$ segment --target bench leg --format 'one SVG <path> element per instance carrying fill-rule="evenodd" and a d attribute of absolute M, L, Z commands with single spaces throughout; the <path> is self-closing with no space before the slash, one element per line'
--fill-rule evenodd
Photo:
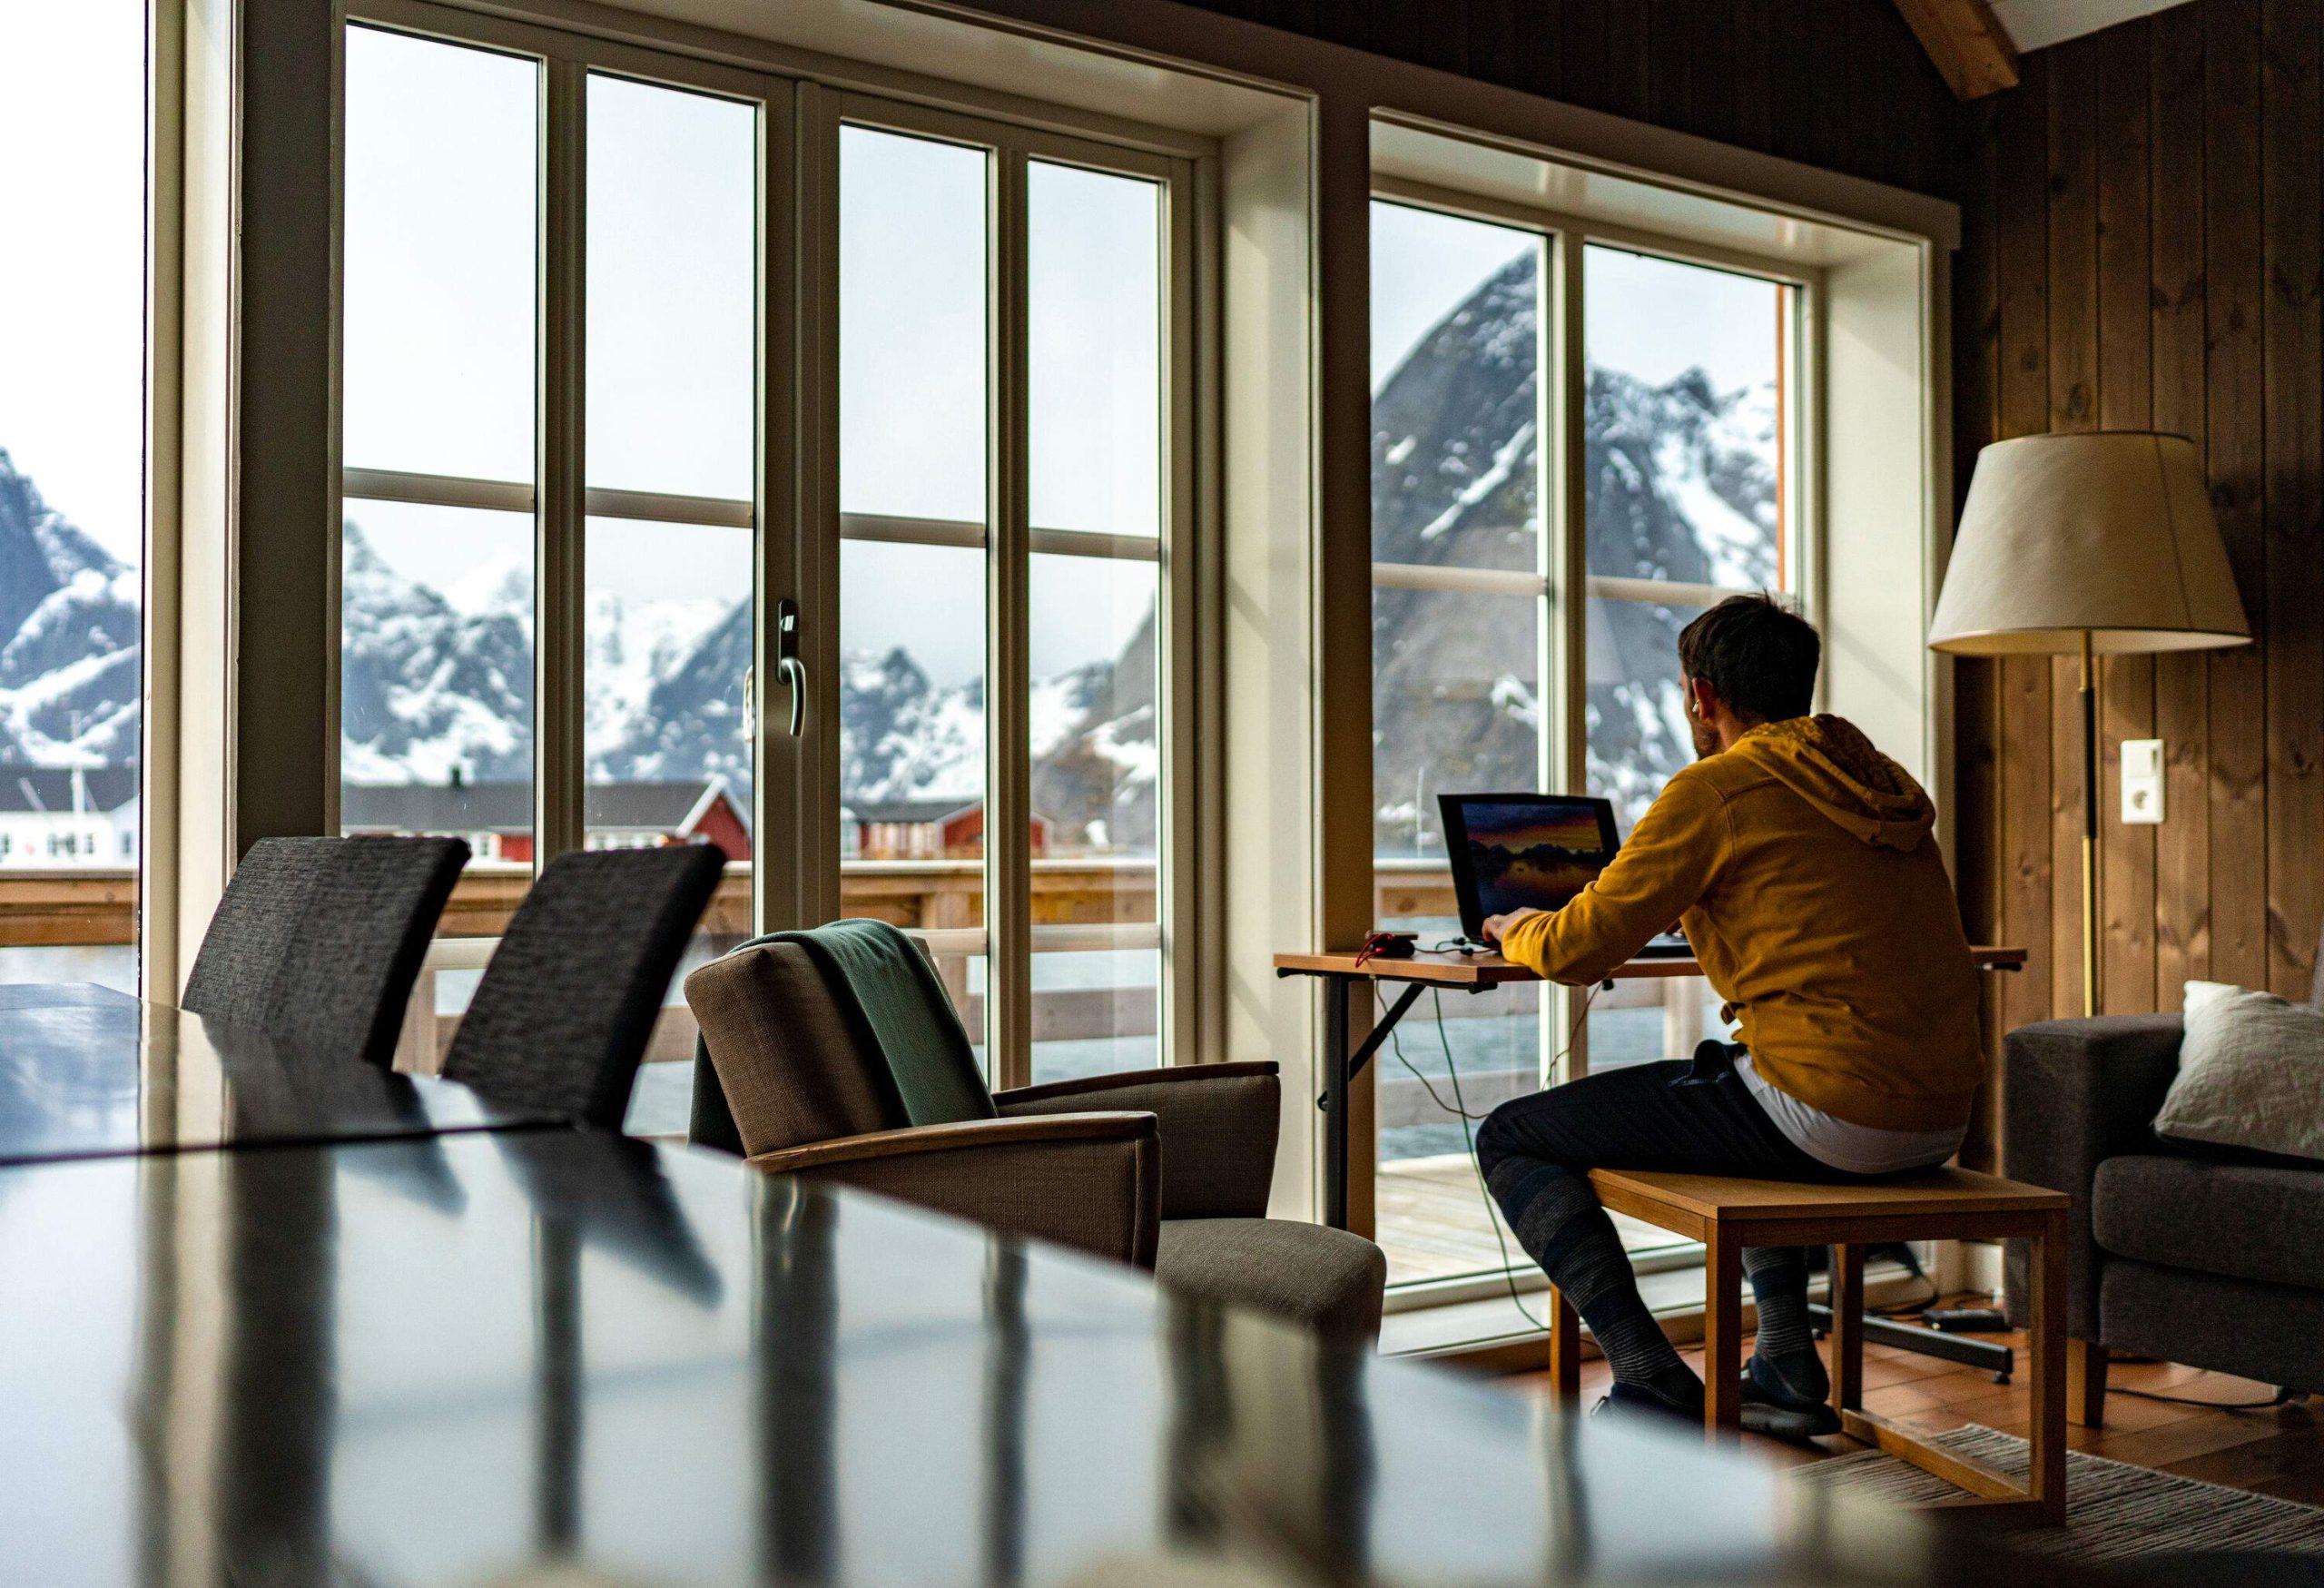
<path fill-rule="evenodd" d="M 1865 1249 L 1860 1244 L 1834 1246 L 1829 1274 L 1832 1320 L 1830 1376 L 1833 1406 L 1842 1411 L 1857 1410 L 1863 1407 L 1864 1280 Z"/>
<path fill-rule="evenodd" d="M 1712 1442 L 1738 1438 L 1742 1410 L 1739 1386 L 1741 1323 L 1740 1302 L 1741 1272 L 1739 1242 L 1733 1232 L 1714 1224 L 1706 1239 L 1706 1282 L 1704 1376 L 1706 1433 Z"/>
<path fill-rule="evenodd" d="M 2066 1419 L 2076 1425 L 2095 1428 L 2102 1425 L 2108 1376 L 2109 1358 L 2106 1347 L 2097 1342 L 2070 1337 L 2065 1344 Z"/>
<path fill-rule="evenodd" d="M 2030 1491 L 2046 1524 L 2062 1526 L 2066 1517 L 2065 1469 L 2065 1426 L 2069 1377 L 2065 1326 L 2066 1280 L 2066 1226 L 2063 1213 L 2050 1214 L 2035 1244 L 2029 1340 L 2032 1350 L 2030 1382 Z"/>
<path fill-rule="evenodd" d="M 1581 1356 L 1580 1321 L 1577 1313 L 1554 1285 L 1549 1289 L 1551 1314 L 1550 1318 L 1549 1365 L 1554 1401 L 1562 1407 L 1571 1408 L 1579 1405 Z"/>

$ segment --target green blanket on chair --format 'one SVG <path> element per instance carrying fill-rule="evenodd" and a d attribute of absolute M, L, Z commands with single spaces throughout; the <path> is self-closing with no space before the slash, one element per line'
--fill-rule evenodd
<path fill-rule="evenodd" d="M 907 1121 L 912 1126 L 996 1118 L 997 1110 L 950 997 L 918 945 L 905 933 L 884 922 L 846 919 L 815 929 L 775 932 L 743 942 L 734 952 L 773 942 L 797 943 L 810 954 L 839 996 L 854 1006 L 886 1064 Z M 740 1154 L 742 1142 L 704 1044 L 698 1036 L 689 1139 Z"/>

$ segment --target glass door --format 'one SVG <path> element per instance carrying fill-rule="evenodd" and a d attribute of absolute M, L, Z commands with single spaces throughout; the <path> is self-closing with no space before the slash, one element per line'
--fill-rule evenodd
<path fill-rule="evenodd" d="M 473 851 L 417 991 L 401 1061 L 424 1070 L 438 1062 L 500 932 L 542 863 L 568 850 L 715 843 L 729 867 L 679 974 L 753 931 L 762 815 L 754 678 L 772 439 L 764 423 L 764 232 L 779 201 L 768 149 L 788 120 L 788 85 L 524 27 L 478 21 L 476 35 L 444 39 L 355 22 L 347 35 L 340 808 L 342 832 L 460 835 Z M 648 1060 L 691 1059 L 694 1029 L 674 981 Z M 683 1065 L 649 1069 L 642 1098 L 672 1092 L 646 1129 L 684 1129 Z"/>
<path fill-rule="evenodd" d="M 1172 419 L 1190 370 L 1190 257 L 1184 163 L 866 100 L 837 104 L 823 134 L 836 151 L 838 744 L 833 747 L 840 914 L 884 918 L 915 932 L 931 954 L 996 1085 L 1017 1085 L 1165 1063 L 1175 981 L 1166 946 L 1177 851 L 1168 808 L 1190 730 L 1168 682 L 1170 658 L 1186 654 L 1188 435 Z"/>

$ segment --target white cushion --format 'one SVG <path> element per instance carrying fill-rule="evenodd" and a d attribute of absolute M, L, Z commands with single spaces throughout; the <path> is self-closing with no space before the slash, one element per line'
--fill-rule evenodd
<path fill-rule="evenodd" d="M 2324 1161 L 2324 1014 L 2271 994 L 2214 982 L 2188 981 L 2184 990 L 2184 1031 L 2178 1071 L 2153 1126 L 2165 1139 L 2241 1148 Z"/>

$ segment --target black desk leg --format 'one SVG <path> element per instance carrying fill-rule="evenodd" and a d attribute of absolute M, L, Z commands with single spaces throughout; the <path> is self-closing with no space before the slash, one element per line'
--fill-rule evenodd
<path fill-rule="evenodd" d="M 1326 992 L 1325 1030 L 1324 1050 L 1325 1078 L 1324 1108 L 1325 1116 L 1324 1222 L 1333 1228 L 1348 1228 L 1349 1096 L 1347 1008 L 1351 978 L 1326 975 L 1323 979 Z"/>

